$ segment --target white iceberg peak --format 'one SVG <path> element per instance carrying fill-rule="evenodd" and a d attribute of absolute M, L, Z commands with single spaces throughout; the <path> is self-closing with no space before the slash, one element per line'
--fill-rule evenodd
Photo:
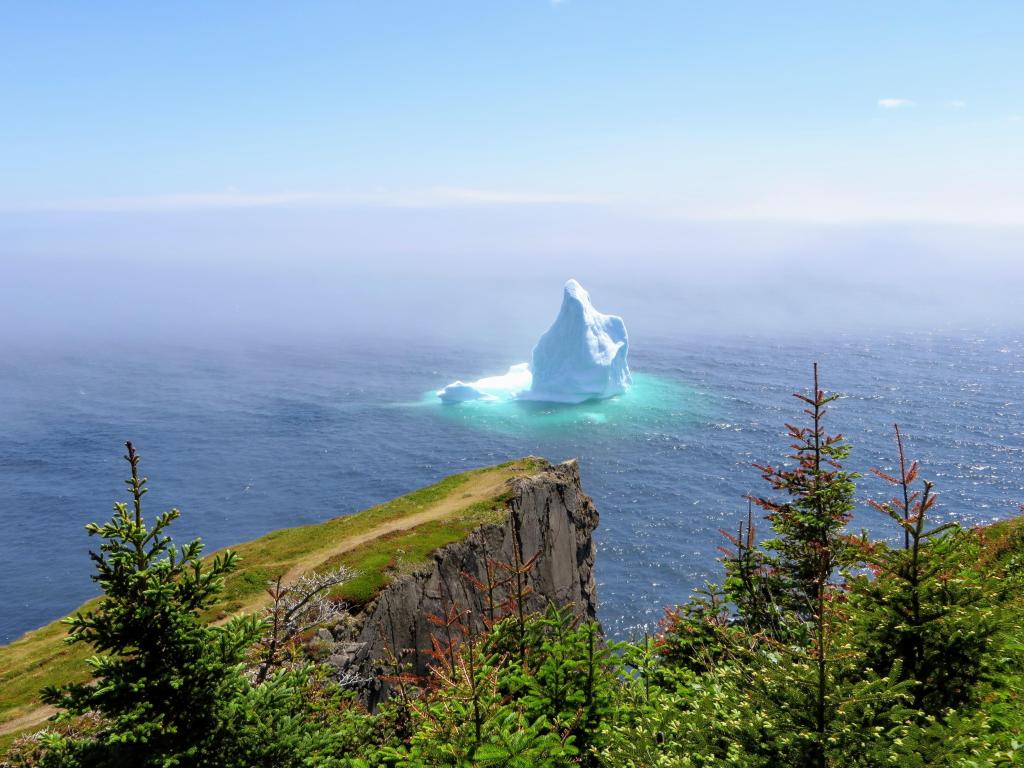
<path fill-rule="evenodd" d="M 530 364 L 522 363 L 512 366 L 506 374 L 468 382 L 457 381 L 437 392 L 443 402 L 460 402 L 470 400 L 520 399 L 547 402 L 577 403 L 623 394 L 632 383 L 627 361 L 628 337 L 622 318 L 614 315 L 604 315 L 595 309 L 587 292 L 577 280 L 569 279 L 564 286 L 562 304 L 554 323 L 540 338 L 534 348 Z"/>
<path fill-rule="evenodd" d="M 560 311 L 551 327 L 542 335 L 533 351 L 531 369 L 533 377 L 530 389 L 519 396 L 525 399 L 575 403 L 614 396 L 626 392 L 632 382 L 627 362 L 628 336 L 623 320 L 620 316 L 602 314 L 594 308 L 588 293 L 577 280 L 571 279 L 565 284 Z"/>

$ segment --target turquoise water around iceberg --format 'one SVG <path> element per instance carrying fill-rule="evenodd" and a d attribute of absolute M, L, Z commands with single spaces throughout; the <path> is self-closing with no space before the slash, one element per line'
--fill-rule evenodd
<path fill-rule="evenodd" d="M 523 400 L 480 400 L 457 403 L 442 403 L 434 390 L 425 394 L 421 404 L 434 410 L 437 417 L 462 425 L 512 436 L 531 436 L 592 437 L 603 432 L 608 435 L 648 430 L 669 420 L 681 427 L 697 424 L 711 416 L 714 402 L 707 394 L 680 381 L 646 373 L 633 371 L 633 386 L 624 395 L 577 404 L 547 403 Z"/>

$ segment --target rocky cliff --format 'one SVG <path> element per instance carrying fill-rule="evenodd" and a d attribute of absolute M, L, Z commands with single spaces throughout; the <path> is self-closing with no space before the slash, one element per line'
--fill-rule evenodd
<path fill-rule="evenodd" d="M 365 682 L 360 686 L 366 703 L 372 707 L 388 695 L 389 686 L 379 678 L 395 672 L 393 657 L 415 674 L 426 674 L 432 632 L 438 628 L 427 619 L 431 614 L 444 615 L 446 605 L 457 604 L 461 610 L 470 610 L 480 626 L 489 609 L 487 594 L 472 582 L 487 583 L 489 563 L 493 581 L 505 578 L 516 563 L 532 563 L 523 575 L 529 592 L 523 603 L 528 611 L 543 609 L 549 602 L 572 606 L 583 615 L 594 618 L 596 609 L 596 587 L 593 574 L 595 551 L 592 534 L 598 523 L 598 511 L 581 487 L 577 462 L 573 461 L 547 467 L 536 475 L 511 480 L 507 516 L 502 523 L 481 525 L 465 539 L 437 550 L 430 562 L 393 581 L 344 628 L 336 628 L 330 663 L 341 671 L 360 676 Z M 509 596 L 510 587 L 498 587 L 492 602 L 499 603 Z"/>

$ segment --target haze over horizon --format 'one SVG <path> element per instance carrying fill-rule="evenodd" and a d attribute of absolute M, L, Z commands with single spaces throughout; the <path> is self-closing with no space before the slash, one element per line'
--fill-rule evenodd
<path fill-rule="evenodd" d="M 311 3 L 301 13 L 266 2 L 164 7 L 111 2 L 73 7 L 15 3 L 4 8 L 4 60 L 0 67 L 0 325 L 0 342 L 53 343 L 128 337 L 203 342 L 254 337 L 413 335 L 450 339 L 499 335 L 534 338 L 566 278 L 577 277 L 592 291 L 598 306 L 627 316 L 634 334 L 785 332 L 817 325 L 824 331 L 1021 327 L 1014 312 L 1024 271 L 1024 89 L 1023 6 L 1006 1 L 974 5 L 865 2 L 849 9 L 799 1 L 769 7 L 539 0 L 481 4 L 466 2 Z"/>

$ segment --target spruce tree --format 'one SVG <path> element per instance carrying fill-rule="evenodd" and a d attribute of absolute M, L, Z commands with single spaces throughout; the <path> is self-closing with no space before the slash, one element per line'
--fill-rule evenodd
<path fill-rule="evenodd" d="M 761 647 L 749 657 L 754 684 L 766 699 L 790 714 L 796 732 L 786 762 L 817 768 L 831 765 L 837 747 L 861 732 L 882 733 L 900 720 L 901 689 L 865 670 L 863 675 L 852 675 L 858 660 L 843 646 L 848 617 L 845 605 L 844 570 L 854 562 L 845 527 L 854 511 L 855 474 L 842 467 L 850 451 L 841 434 L 828 434 L 824 425 L 827 406 L 839 397 L 821 390 L 815 363 L 812 394 L 794 394 L 805 406 L 808 426 L 786 425 L 792 444 L 788 465 L 756 465 L 763 477 L 782 497 L 750 496 L 750 501 L 765 510 L 774 535 L 755 552 L 751 521 L 735 540 L 738 558 L 729 565 L 731 587 L 745 596 L 736 605 L 762 639 Z M 865 739 L 862 748 L 868 749 L 870 740 Z"/>
<path fill-rule="evenodd" d="M 883 673 L 898 666 L 904 679 L 912 681 L 915 707 L 928 715 L 942 716 L 949 708 L 961 706 L 972 698 L 998 625 L 990 596 L 985 594 L 984 586 L 966 565 L 977 559 L 977 539 L 953 523 L 933 524 L 929 516 L 938 498 L 932 482 L 922 479 L 920 491 L 913 488 L 920 474 L 917 460 L 908 463 L 899 426 L 894 425 L 899 467 L 896 476 L 875 468 L 872 472 L 897 490 L 888 502 L 869 500 L 869 506 L 891 519 L 902 531 L 902 547 L 862 538 L 857 541 L 863 558 L 875 578 L 861 575 L 850 581 L 858 620 L 858 639 L 873 666 Z"/>
<path fill-rule="evenodd" d="M 794 393 L 795 397 L 807 405 L 803 412 L 811 419 L 808 426 L 786 425 L 792 444 L 791 465 L 755 464 L 772 488 L 785 494 L 783 499 L 760 496 L 749 497 L 752 502 L 766 511 L 774 536 L 762 544 L 769 556 L 763 565 L 771 572 L 775 586 L 774 597 L 783 601 L 784 608 L 805 619 L 812 620 L 822 617 L 839 568 L 851 562 L 845 529 L 854 509 L 855 473 L 844 470 L 841 462 L 849 456 L 849 448 L 841 434 L 830 435 L 825 431 L 824 421 L 828 405 L 839 398 L 836 394 L 826 395 L 819 385 L 818 368 L 814 363 L 812 395 Z"/>
<path fill-rule="evenodd" d="M 204 764 L 204 746 L 217 741 L 224 707 L 250 689 L 240 666 L 249 647 L 258 636 L 261 624 L 254 618 L 239 618 L 215 628 L 201 619 L 222 588 L 224 577 L 237 567 L 237 555 L 227 550 L 205 565 L 200 557 L 204 546 L 198 539 L 178 549 L 166 532 L 180 514 L 176 508 L 158 515 L 151 527 L 142 516 L 142 499 L 146 492 L 146 478 L 139 476 L 139 455 L 128 441 L 126 459 L 131 466 L 130 503 L 116 502 L 112 518 L 106 524 L 88 524 L 87 533 L 103 540 L 98 551 L 89 552 L 97 571 L 93 577 L 104 593 L 97 608 L 68 618 L 69 643 L 90 645 L 97 653 L 88 659 L 93 681 L 44 690 L 44 700 L 62 709 L 67 716 L 98 712 L 103 724 L 95 737 L 72 746 L 82 765 L 190 766 Z"/>

